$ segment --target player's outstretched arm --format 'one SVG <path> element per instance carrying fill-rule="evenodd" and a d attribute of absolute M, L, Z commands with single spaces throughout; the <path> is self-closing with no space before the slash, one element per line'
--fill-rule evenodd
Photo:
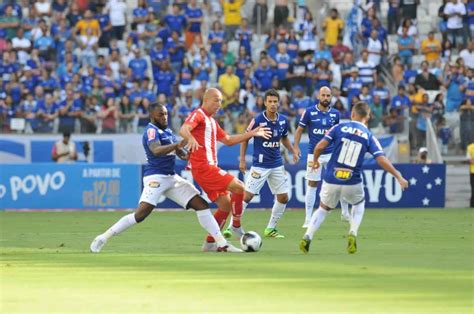
<path fill-rule="evenodd" d="M 293 160 L 296 164 L 301 156 L 301 152 L 299 146 L 299 145 L 304 128 L 303 128 L 300 126 L 298 126 L 295 132 L 294 138 L 293 151 Z"/>
<path fill-rule="evenodd" d="M 241 142 L 240 151 L 240 155 L 239 170 L 243 173 L 247 172 L 246 171 L 246 153 L 248 145 L 248 140 Z"/>
<path fill-rule="evenodd" d="M 377 163 L 385 170 L 391 174 L 395 177 L 402 188 L 402 189 L 406 189 L 408 186 L 408 181 L 404 179 L 400 172 L 396 170 L 392 163 L 384 156 L 377 156 L 376 159 Z"/>
<path fill-rule="evenodd" d="M 315 169 L 319 168 L 319 162 L 318 160 L 320 156 L 325 149 L 329 144 L 330 142 L 325 138 L 323 138 L 323 139 L 319 141 L 317 145 L 315 147 L 313 153 L 314 157 L 313 160 L 313 164 L 312 168 Z"/>
<path fill-rule="evenodd" d="M 299 157 L 295 152 L 294 148 L 291 143 L 291 142 L 287 136 L 281 139 L 281 142 L 284 146 L 293 156 L 293 161 L 296 163 L 298 163 L 299 159 Z"/>
<path fill-rule="evenodd" d="M 220 141 L 224 144 L 228 146 L 231 146 L 248 140 L 253 137 L 262 137 L 266 139 L 267 139 L 271 138 L 272 134 L 271 129 L 266 127 L 262 127 L 260 126 L 256 128 L 243 134 L 233 135 L 227 135 L 226 133 L 225 137 L 221 138 Z"/>
<path fill-rule="evenodd" d="M 153 155 L 158 156 L 163 156 L 183 147 L 183 141 L 180 142 L 167 145 L 163 145 L 162 146 L 160 142 L 153 142 L 148 145 L 148 146 L 153 154 Z"/>
<path fill-rule="evenodd" d="M 194 137 L 190 132 L 194 129 L 193 128 L 192 126 L 188 124 L 184 124 L 180 129 L 179 133 L 182 138 L 186 141 L 187 141 L 187 145 L 188 149 L 192 152 L 195 151 L 201 147 Z"/>

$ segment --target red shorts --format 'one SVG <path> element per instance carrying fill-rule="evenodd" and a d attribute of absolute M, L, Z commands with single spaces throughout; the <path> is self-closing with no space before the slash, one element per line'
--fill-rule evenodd
<path fill-rule="evenodd" d="M 209 199 L 213 202 L 219 197 L 228 193 L 227 189 L 229 185 L 235 177 L 224 170 L 223 170 L 216 166 L 210 165 L 205 166 L 200 166 L 196 168 L 191 168 L 192 174 L 194 179 L 204 191 L 207 195 Z"/>

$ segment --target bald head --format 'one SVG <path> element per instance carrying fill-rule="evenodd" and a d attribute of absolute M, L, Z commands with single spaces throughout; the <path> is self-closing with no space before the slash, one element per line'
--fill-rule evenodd
<path fill-rule="evenodd" d="M 216 88 L 209 88 L 204 92 L 203 99 L 202 108 L 210 114 L 213 115 L 221 108 L 222 100 L 222 93 Z"/>
<path fill-rule="evenodd" d="M 331 101 L 332 95 L 331 89 L 325 86 L 320 88 L 318 96 L 319 102 L 319 103 L 323 108 L 327 109 L 329 106 Z"/>

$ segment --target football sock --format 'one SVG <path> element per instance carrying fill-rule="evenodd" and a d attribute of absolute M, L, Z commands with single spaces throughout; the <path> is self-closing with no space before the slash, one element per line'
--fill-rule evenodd
<path fill-rule="evenodd" d="M 214 213 L 214 217 L 220 229 L 222 229 L 229 214 L 229 212 L 224 211 L 220 209 L 216 209 L 218 210 Z M 214 238 L 209 234 L 206 239 L 207 242 L 215 242 Z"/>
<path fill-rule="evenodd" d="M 363 201 L 357 205 L 353 205 L 352 210 L 352 216 L 353 214 L 350 224 L 350 233 L 356 236 L 360 225 L 362 221 L 365 209 L 365 201 Z"/>
<path fill-rule="evenodd" d="M 312 216 L 314 205 L 316 198 L 317 187 L 312 187 L 308 185 L 306 186 L 305 205 L 305 211 L 306 215 L 305 220 L 306 221 L 310 220 Z"/>
<path fill-rule="evenodd" d="M 341 210 L 341 214 L 347 217 L 350 217 L 349 208 L 349 203 L 342 199 L 340 200 Z"/>
<path fill-rule="evenodd" d="M 220 230 L 220 228 L 216 220 L 213 216 L 209 208 L 204 210 L 196 211 L 196 214 L 200 224 L 213 238 L 219 247 L 224 246 L 225 246 L 227 242 L 224 238 Z"/>
<path fill-rule="evenodd" d="M 112 226 L 104 233 L 104 236 L 108 239 L 121 233 L 137 223 L 135 217 L 135 215 L 136 214 L 132 213 L 125 216 L 124 216 Z"/>
<path fill-rule="evenodd" d="M 233 219 L 232 226 L 238 229 L 241 225 L 241 217 L 243 210 L 243 201 L 244 195 L 242 192 L 241 194 L 237 193 L 232 193 L 231 199 Z"/>
<path fill-rule="evenodd" d="M 245 211 L 249 204 L 250 203 L 248 203 L 244 201 L 243 202 L 243 206 L 241 215 L 241 219 Z M 228 228 L 231 228 L 229 227 L 233 226 L 233 216 L 232 214 L 229 220 Z"/>
<path fill-rule="evenodd" d="M 325 219 L 329 212 L 321 207 L 319 207 L 313 214 L 308 228 L 305 234 L 305 235 L 309 236 L 310 239 L 312 239 L 314 234 L 319 228 L 322 223 Z"/>
<path fill-rule="evenodd" d="M 283 204 L 275 200 L 275 202 L 272 209 L 271 217 L 268 223 L 267 228 L 275 228 L 279 220 L 282 216 L 286 208 L 286 204 Z"/>

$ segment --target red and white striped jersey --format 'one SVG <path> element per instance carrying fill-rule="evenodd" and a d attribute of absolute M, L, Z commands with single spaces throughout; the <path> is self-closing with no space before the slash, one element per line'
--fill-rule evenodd
<path fill-rule="evenodd" d="M 202 108 L 197 108 L 187 118 L 184 124 L 190 125 L 193 129 L 191 133 L 201 147 L 195 151 L 191 152 L 189 162 L 191 168 L 194 168 L 207 165 L 218 165 L 216 149 L 217 141 L 224 138 L 227 134 L 220 126 L 211 115 L 210 115 Z"/>

